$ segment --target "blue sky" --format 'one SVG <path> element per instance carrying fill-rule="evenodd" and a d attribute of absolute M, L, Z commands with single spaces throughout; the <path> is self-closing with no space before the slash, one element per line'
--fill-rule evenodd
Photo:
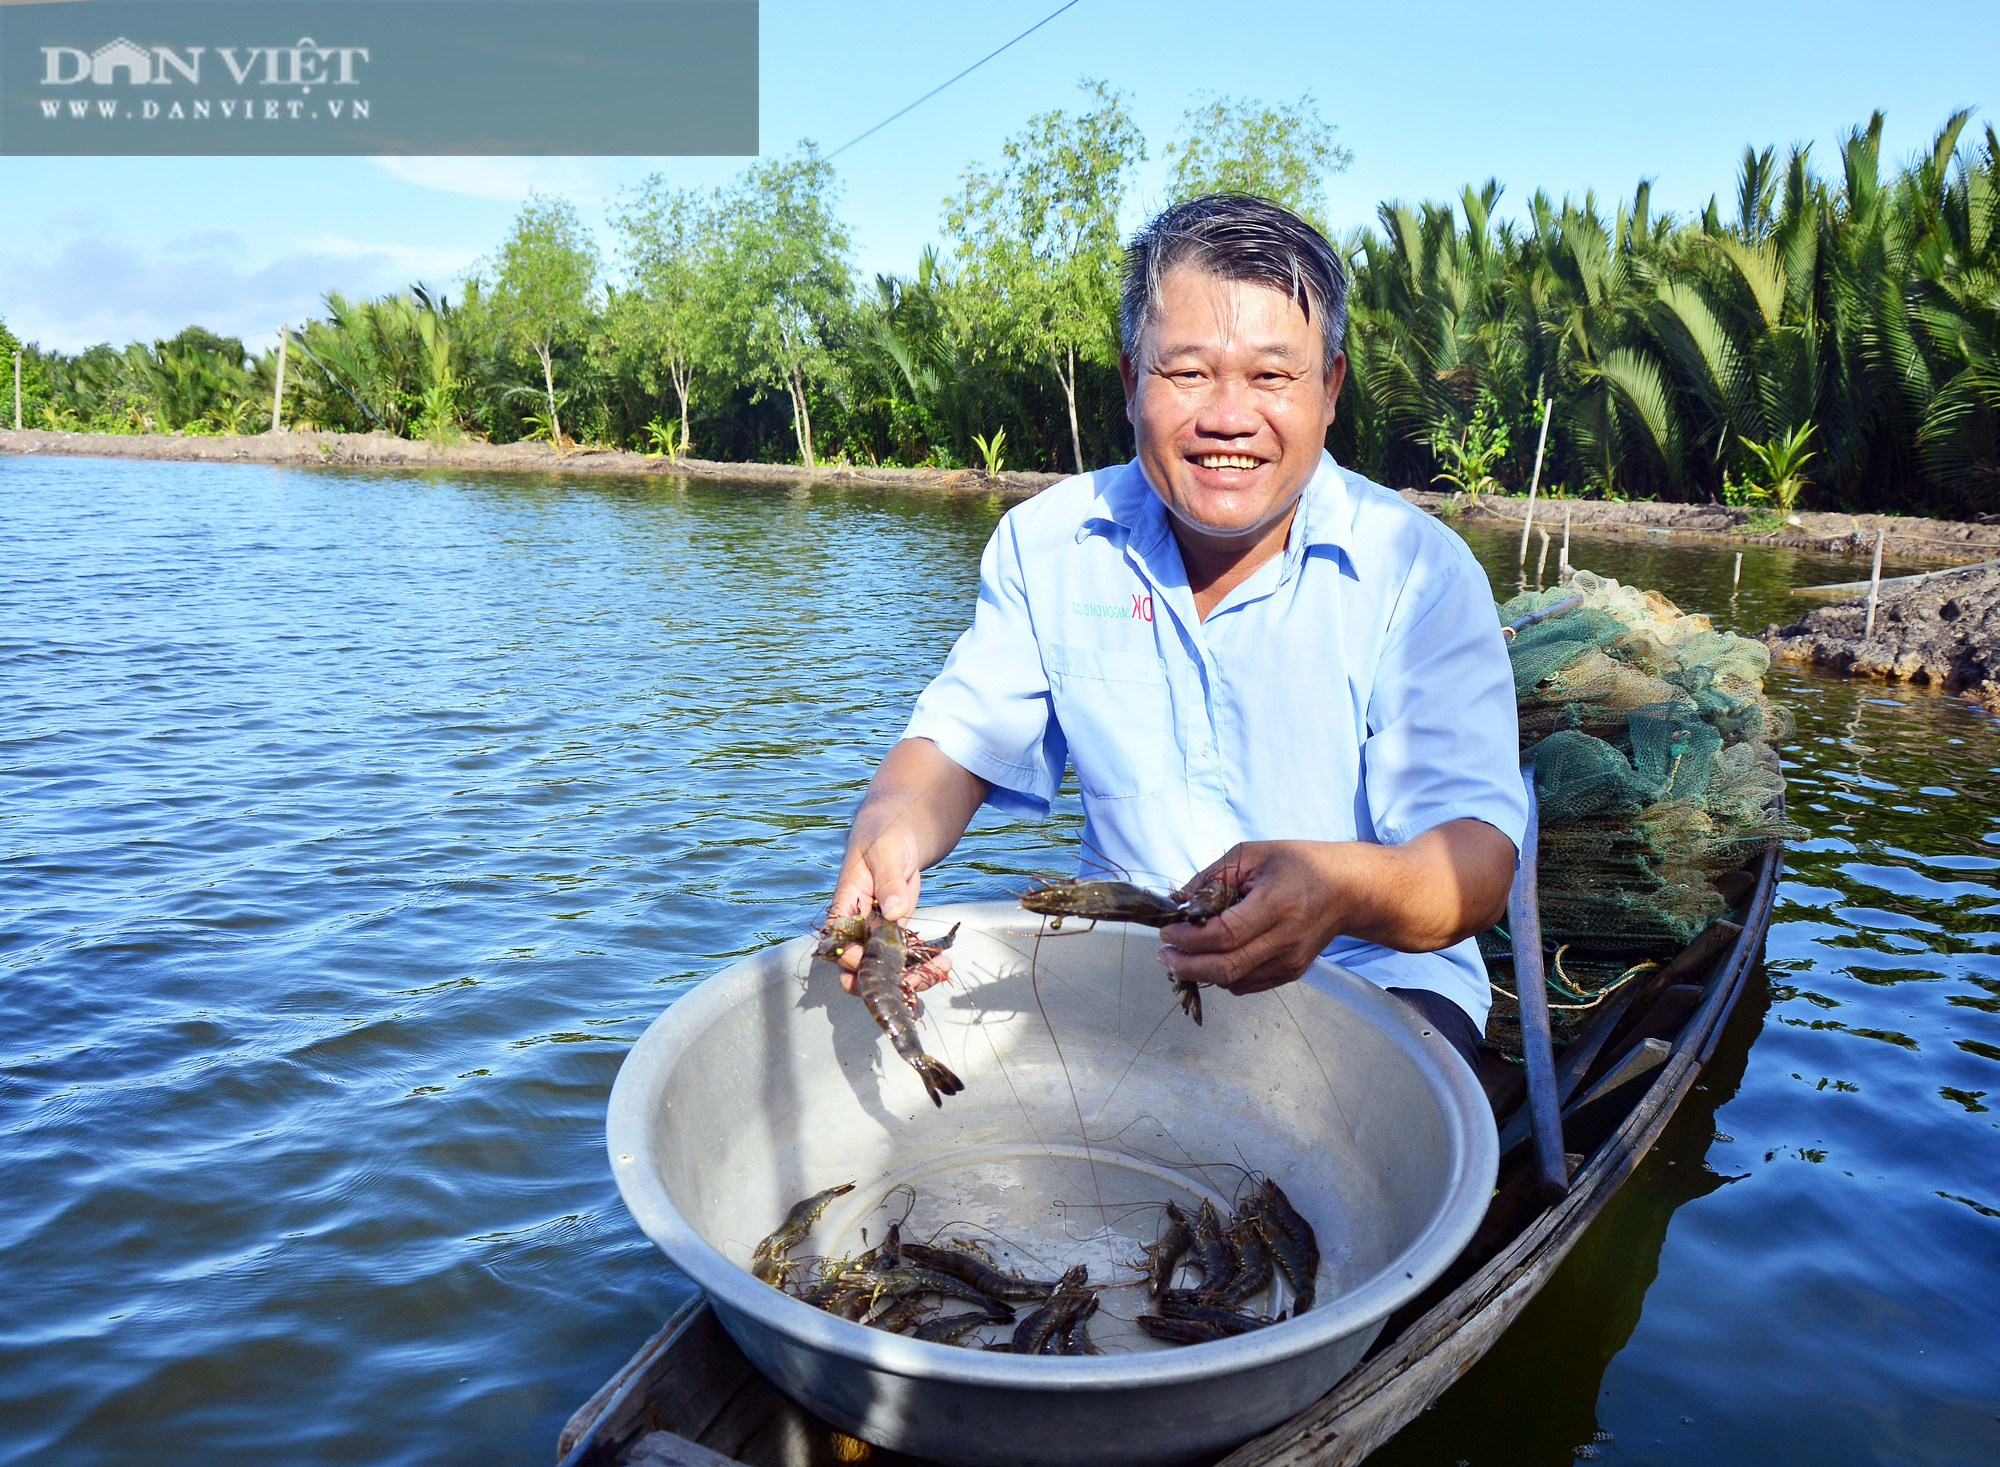
<path fill-rule="evenodd" d="M 908 272 L 938 230 L 941 204 L 970 160 L 990 160 L 1032 112 L 1073 105 L 1080 76 L 1103 77 L 1125 92 L 1151 146 L 1132 216 L 1157 199 L 1161 151 L 1188 105 L 1203 92 L 1284 102 L 1311 91 L 1355 163 L 1328 183 L 1331 215 L 1343 227 L 1368 221 L 1383 198 L 1445 197 L 1491 175 L 1504 183 L 1503 215 L 1535 190 L 1626 195 L 1641 175 L 1654 178 L 1656 207 L 1696 210 L 1715 192 L 1728 200 L 1744 145 L 1809 141 L 1829 165 L 1838 136 L 1878 108 L 1888 113 L 1886 151 L 1897 160 L 1924 145 L 1954 107 L 1975 107 L 1975 128 L 2000 121 L 2000 4 L 1986 3 L 1613 3 L 1337 5 L 1274 0 L 1253 8 L 1159 0 L 1085 0 L 1016 47 L 837 161 L 861 270 Z M 448 285 L 495 246 L 529 188 L 568 196 L 597 227 L 621 193 L 655 170 L 679 185 L 719 184 L 741 170 L 744 159 L 3 159 L 0 173 L 0 317 L 25 338 L 63 349 L 170 334 L 193 321 L 267 345 L 278 323 L 311 314 L 324 291 L 381 292 L 419 279 Z M 979 5 L 763 0 L 761 139 L 766 154 L 788 152 L 803 136 L 835 148 L 1052 10 L 1057 0 L 991 0 Z"/>

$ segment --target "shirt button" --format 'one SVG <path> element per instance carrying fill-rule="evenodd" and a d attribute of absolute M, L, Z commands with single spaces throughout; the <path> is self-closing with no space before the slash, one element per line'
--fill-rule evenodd
<path fill-rule="evenodd" d="M 1212 749 L 1209 743 L 1204 742 L 1200 747 L 1199 753 L 1205 757 L 1212 755 Z"/>

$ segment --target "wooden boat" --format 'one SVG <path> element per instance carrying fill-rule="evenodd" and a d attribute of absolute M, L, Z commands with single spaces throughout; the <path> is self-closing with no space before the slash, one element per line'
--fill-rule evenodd
<path fill-rule="evenodd" d="M 1497 1097 L 1503 1154 L 1499 1186 L 1478 1234 L 1431 1289 L 1389 1319 L 1367 1359 L 1307 1412 L 1219 1459 L 1219 1467 L 1341 1467 L 1361 1461 L 1434 1401 L 1488 1350 L 1548 1280 L 1656 1141 L 1701 1073 L 1755 967 L 1775 898 L 1783 851 L 1775 842 L 1728 887 L 1740 893 L 1732 921 L 1718 921 L 1554 1056 L 1540 1014 L 1542 1076 L 1536 1084 L 1535 1013 L 1523 1012 L 1531 1092 L 1517 1107 Z M 572 1416 L 558 1440 L 560 1467 L 807 1467 L 864 1460 L 890 1467 L 914 1460 L 844 1437 L 778 1393 L 751 1368 L 700 1298 L 690 1301 Z M 1534 912 L 1533 861 L 1527 859 L 1513 899 L 1516 921 Z M 1529 1145 L 1537 1100 L 1547 1127 L 1560 1109 L 1559 1141 Z M 1540 982 L 1520 982 L 1520 993 L 1540 992 Z"/>

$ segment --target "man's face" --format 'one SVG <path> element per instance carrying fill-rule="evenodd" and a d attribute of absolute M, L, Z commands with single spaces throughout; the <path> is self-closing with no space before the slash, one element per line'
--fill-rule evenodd
<path fill-rule="evenodd" d="M 1344 352 L 1325 363 L 1319 327 L 1284 293 L 1257 283 L 1222 280 L 1190 266 L 1165 276 L 1153 319 L 1141 334 L 1137 352 L 1121 357 L 1121 373 L 1141 464 L 1183 534 L 1217 550 L 1253 544 L 1288 516 L 1314 470 L 1335 410 L 1346 366 Z"/>

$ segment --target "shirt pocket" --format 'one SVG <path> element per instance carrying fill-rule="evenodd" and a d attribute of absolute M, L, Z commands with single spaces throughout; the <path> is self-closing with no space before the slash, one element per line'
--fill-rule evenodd
<path fill-rule="evenodd" d="M 1130 798 L 1157 792 L 1164 783 L 1165 749 L 1171 736 L 1165 667 L 1157 654 L 1045 644 L 1043 657 L 1056 711 L 1083 794 L 1100 799 Z"/>

